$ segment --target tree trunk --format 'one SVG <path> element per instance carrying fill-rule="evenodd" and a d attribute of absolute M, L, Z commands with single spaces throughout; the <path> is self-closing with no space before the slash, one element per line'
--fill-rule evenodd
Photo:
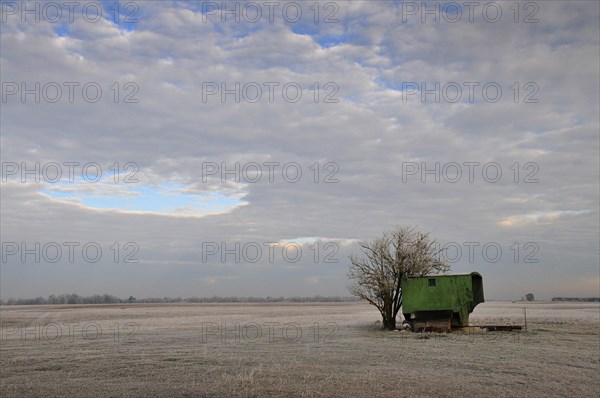
<path fill-rule="evenodd" d="M 395 330 L 396 328 L 396 321 L 395 317 L 391 317 L 387 319 L 384 318 L 383 321 L 383 328 L 387 330 Z"/>
<path fill-rule="evenodd" d="M 396 317 L 394 313 L 394 309 L 392 304 L 390 301 L 389 303 L 385 303 L 384 306 L 382 313 L 383 319 L 383 328 L 389 330 L 395 330 L 396 328 Z"/>

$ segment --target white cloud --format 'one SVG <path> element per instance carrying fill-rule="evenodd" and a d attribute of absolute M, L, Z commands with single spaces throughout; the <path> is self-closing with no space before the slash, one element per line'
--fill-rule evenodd
<path fill-rule="evenodd" d="M 592 213 L 588 210 L 571 211 L 573 210 L 564 210 L 560 211 L 539 212 L 528 214 L 510 216 L 503 219 L 498 224 L 504 227 L 522 227 L 532 223 L 551 223 L 561 217 L 582 215 Z"/>
<path fill-rule="evenodd" d="M 21 103 L 18 94 L 2 104 L 1 151 L 3 162 L 96 162 L 104 164 L 135 162 L 140 168 L 141 184 L 154 187 L 163 183 L 184 184 L 186 194 L 230 196 L 249 204 L 201 218 L 130 214 L 125 211 L 94 211 L 91 207 L 51 200 L 39 194 L 40 185 L 2 183 L 2 240 L 138 241 L 151 270 L 141 277 L 132 271 L 120 282 L 108 265 L 95 289 L 129 296 L 127 280 L 138 280 L 137 297 L 159 295 L 200 295 L 193 281 L 214 277 L 198 259 L 202 241 L 228 241 L 286 242 L 296 239 L 340 242 L 340 263 L 335 267 L 319 264 L 316 271 L 270 265 L 218 267 L 223 276 L 247 278 L 245 285 L 215 283 L 208 294 L 287 295 L 316 292 L 295 286 L 297 279 L 329 277 L 318 294 L 346 294 L 346 260 L 357 240 L 370 239 L 394 224 L 417 225 L 439 239 L 541 241 L 549 265 L 561 267 L 571 255 L 581 259 L 568 269 L 579 278 L 592 275 L 588 264 L 598 264 L 598 91 L 598 4 L 594 2 L 542 2 L 538 24 L 514 24 L 510 15 L 499 23 L 402 23 L 398 6 L 390 2 L 352 2 L 339 3 L 339 23 L 315 25 L 310 19 L 294 25 L 279 18 L 275 24 L 220 23 L 216 18 L 205 19 L 193 3 L 143 2 L 139 24 L 131 31 L 108 21 L 92 24 L 79 20 L 60 38 L 50 24 L 22 24 L 13 18 L 2 25 L 0 64 L 3 82 L 97 82 L 103 89 L 103 99 L 94 104 L 81 100 L 81 90 L 73 103 Z M 497 103 L 403 102 L 400 90 L 402 82 L 445 82 L 495 81 L 503 86 L 503 100 Z M 298 103 L 262 100 L 258 103 L 202 101 L 202 83 L 299 82 L 304 95 Z M 476 162 L 501 164 L 504 178 L 497 183 L 488 183 L 478 174 L 476 181 L 421 183 L 420 175 L 403 183 L 402 162 Z M 304 173 L 299 183 L 288 183 L 279 176 L 274 182 L 248 183 L 202 177 L 202 163 L 298 162 Z M 29 265 L 2 265 L 2 296 L 24 296 L 73 291 L 88 274 L 56 267 L 49 274 L 46 292 L 29 289 Z M 514 103 L 510 86 L 519 81 L 523 98 L 527 81 L 539 85 L 538 104 Z M 485 269 L 484 278 L 499 296 L 503 290 L 501 271 L 464 263 L 475 270 Z M 97 184 L 88 189 L 115 197 L 132 194 L 120 187 Z M 136 82 L 138 104 L 123 103 L 126 82 Z M 338 103 L 323 104 L 326 82 L 336 82 Z M 330 171 L 321 167 L 328 162 L 336 163 L 338 183 L 322 183 Z M 537 164 L 536 183 L 524 183 L 527 162 Z M 565 283 L 562 277 L 547 280 L 547 294 Z M 314 103 L 313 82 L 320 82 L 320 103 Z M 120 103 L 113 102 L 115 81 L 120 87 Z M 319 164 L 318 184 L 314 182 L 314 162 Z M 513 269 L 515 280 L 524 275 L 524 269 Z M 515 182 L 514 163 L 520 171 Z M 576 235 L 584 248 L 574 245 Z"/>

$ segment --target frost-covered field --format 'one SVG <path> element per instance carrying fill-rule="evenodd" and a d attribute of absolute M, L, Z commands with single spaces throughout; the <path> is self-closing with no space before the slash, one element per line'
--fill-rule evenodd
<path fill-rule="evenodd" d="M 600 306 L 596 303 L 528 303 L 490 302 L 479 305 L 470 320 L 473 325 L 496 324 L 523 324 L 523 307 L 527 308 L 528 331 L 437 334 L 419 334 L 381 331 L 378 327 L 378 314 L 373 307 L 360 303 L 312 304 L 216 304 L 65 306 L 18 306 L 1 308 L 0 396 L 155 397 L 273 397 L 326 397 L 473 396 L 545 397 L 550 396 L 600 396 L 600 348 Z"/>

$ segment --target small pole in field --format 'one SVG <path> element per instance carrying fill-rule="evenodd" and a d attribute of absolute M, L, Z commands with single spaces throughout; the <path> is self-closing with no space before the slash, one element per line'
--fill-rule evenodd
<path fill-rule="evenodd" d="M 526 309 L 527 308 L 523 307 L 524 318 L 525 322 L 525 331 L 527 331 L 527 320 Z"/>

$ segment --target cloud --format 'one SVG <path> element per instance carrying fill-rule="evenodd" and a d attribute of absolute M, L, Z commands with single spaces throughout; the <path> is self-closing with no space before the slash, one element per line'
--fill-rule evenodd
<path fill-rule="evenodd" d="M 582 215 L 591 213 L 591 210 L 581 210 L 577 211 L 569 210 L 564 210 L 560 211 L 542 212 L 511 216 L 502 219 L 498 224 L 504 227 L 522 227 L 532 223 L 550 223 L 561 217 Z"/>
<path fill-rule="evenodd" d="M 218 193 L 204 194 L 190 192 L 189 188 L 182 184 L 163 183 L 155 186 L 121 185 L 116 188 L 109 182 L 90 184 L 85 182 L 71 185 L 50 185 L 38 192 L 53 200 L 82 206 L 87 209 L 119 212 L 133 214 L 150 214 L 168 216 L 191 217 L 199 217 L 210 215 L 223 214 L 248 203 L 242 201 L 243 193 L 235 196 L 226 196 Z"/>
<path fill-rule="evenodd" d="M 272 23 L 221 22 L 220 15 L 203 15 L 201 2 L 141 2 L 136 26 L 115 23 L 108 18 L 93 24 L 79 18 L 65 29 L 49 23 L 24 23 L 12 16 L 2 26 L 0 64 L 3 82 L 25 82 L 28 89 L 55 81 L 63 89 L 60 102 L 34 101 L 35 94 L 9 96 L 2 106 L 0 149 L 3 161 L 27 164 L 58 162 L 99 163 L 106 172 L 112 164 L 135 163 L 139 169 L 137 184 L 76 184 L 69 186 L 18 182 L 20 174 L 1 184 L 2 241 L 100 242 L 104 245 L 138 243 L 140 264 L 43 264 L 2 263 L 1 296 L 33 296 L 79 290 L 80 295 L 105 292 L 126 296 L 185 295 L 346 295 L 348 255 L 358 251 L 356 241 L 373 238 L 395 224 L 415 225 L 443 241 L 538 242 L 545 268 L 569 266 L 569 275 L 554 276 L 541 269 L 462 262 L 456 268 L 483 272 L 487 292 L 501 299 L 515 282 L 535 277 L 545 279 L 540 295 L 550 296 L 569 279 L 597 276 L 598 252 L 598 83 L 598 6 L 597 2 L 540 2 L 539 23 L 514 23 L 510 11 L 497 23 L 461 21 L 457 23 L 422 23 L 418 15 L 403 23 L 401 1 L 338 2 L 337 23 L 315 23 L 308 3 L 302 3 L 305 19 L 291 24 L 279 12 Z M 289 242 L 296 239 L 305 245 L 329 241 L 339 243 L 338 263 L 244 263 L 202 262 L 202 243 Z M 501 101 L 487 103 L 478 89 L 476 101 L 421 101 L 420 93 L 403 101 L 402 83 L 425 83 L 428 89 L 451 82 L 496 82 L 503 88 Z M 203 97 L 203 83 L 216 83 L 229 89 L 255 82 L 264 90 L 259 102 L 235 101 L 235 94 Z M 302 96 L 297 102 L 285 101 L 282 89 L 289 82 L 300 84 Z M 102 98 L 94 103 L 84 100 L 83 86 L 95 82 L 102 90 Z M 241 171 L 252 162 L 261 165 L 264 178 L 254 183 Z M 451 163 L 462 165 L 462 178 L 449 183 L 443 167 Z M 293 183 L 282 169 L 291 162 L 299 165 L 303 176 Z M 499 165 L 502 177 L 493 183 L 483 171 L 486 163 Z M 199 288 L 199 281 L 212 277 L 235 278 Z M 402 167 L 408 162 L 419 164 L 419 172 L 408 177 Z M 206 176 L 204 165 L 217 163 L 220 172 Z M 271 103 L 264 82 L 277 83 Z M 77 82 L 72 103 L 65 82 Z M 537 84 L 536 103 L 522 102 L 532 91 Z M 308 288 L 305 277 L 328 281 Z M 471 182 L 466 163 L 478 163 Z M 277 163 L 270 175 L 265 163 Z M 323 102 L 328 95 L 338 102 Z"/>

